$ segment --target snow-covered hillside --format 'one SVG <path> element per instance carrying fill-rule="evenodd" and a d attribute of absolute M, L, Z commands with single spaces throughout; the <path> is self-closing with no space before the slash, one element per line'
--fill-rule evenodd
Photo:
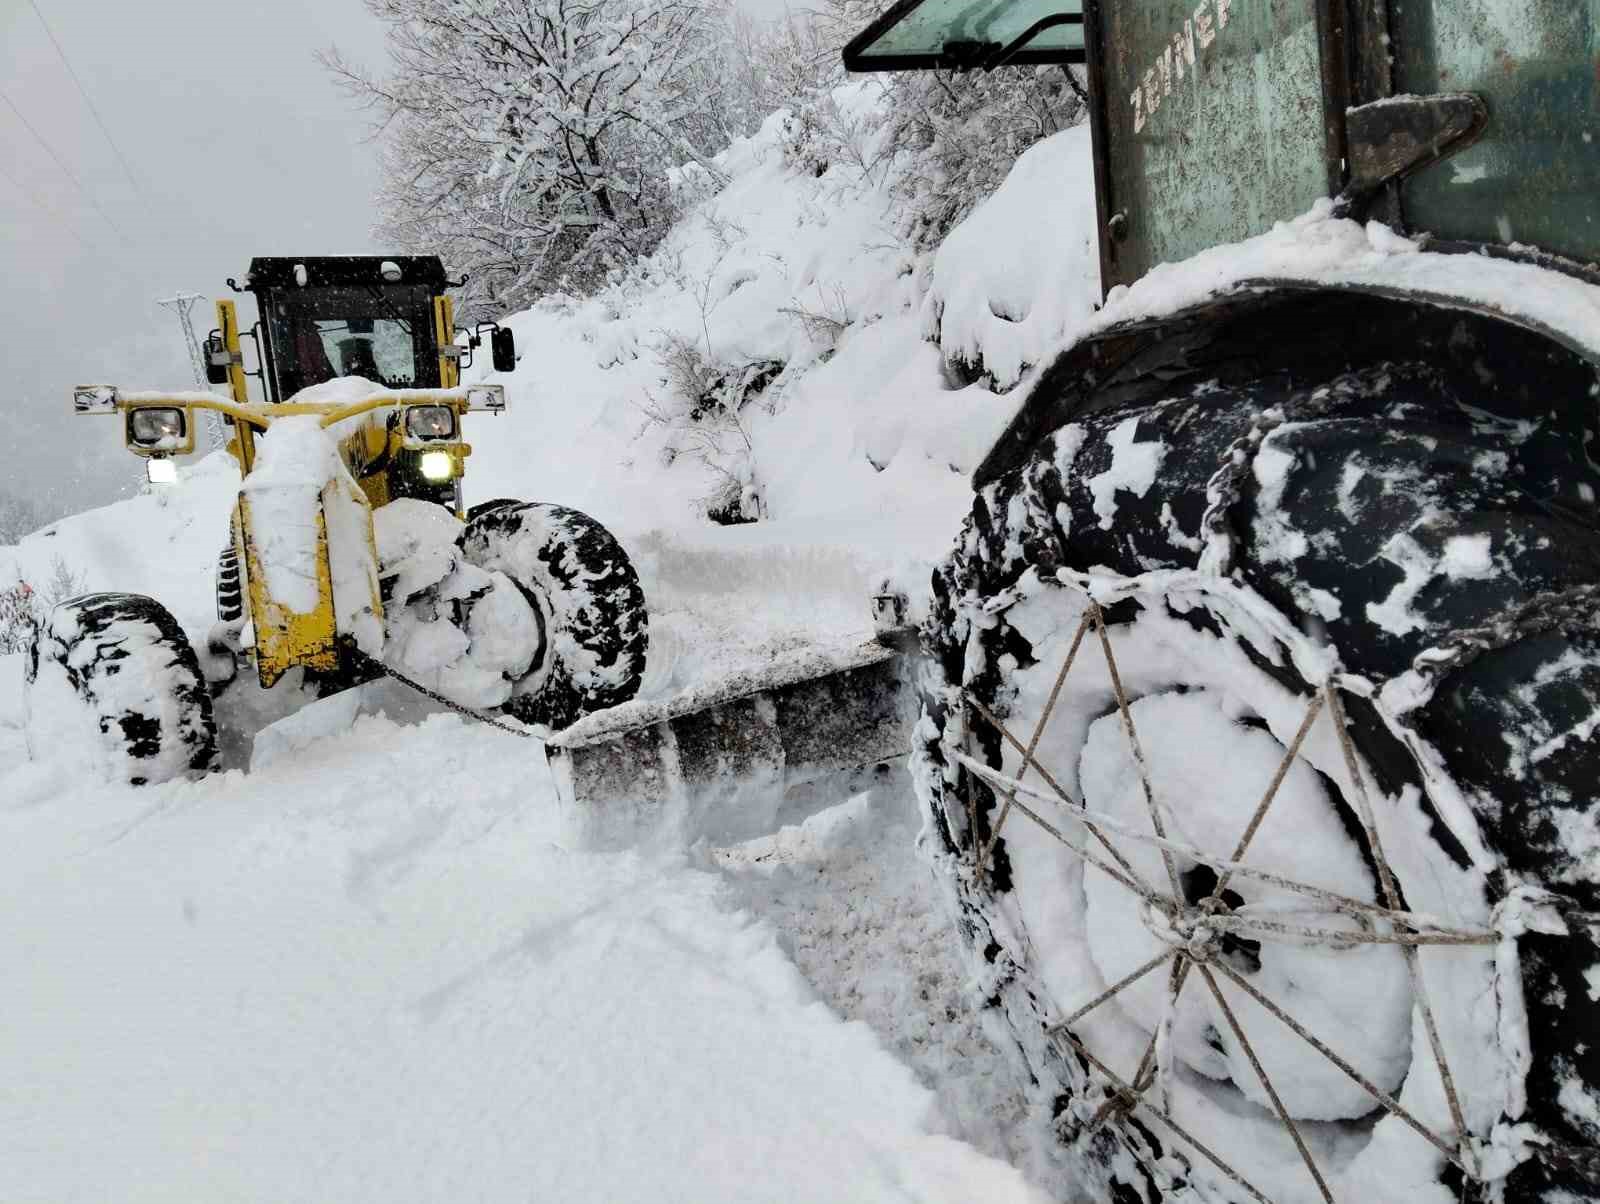
<path fill-rule="evenodd" d="M 597 854 L 566 846 L 537 748 L 376 686 L 321 703 L 207 780 L 137 790 L 89 783 L 67 749 L 27 760 L 18 708 L 20 657 L 0 657 L 0 965 L 11 1023 L 0 1027 L 0 1198 L 67 1200 L 1040 1200 L 1012 1165 L 1029 1163 L 1031 1130 L 1008 1070 L 980 1031 L 957 948 L 916 856 L 913 805 L 903 785 L 879 790 L 749 846 Z M 885 181 L 840 162 L 818 176 L 785 165 L 783 115 L 721 157 L 732 184 L 693 205 L 644 270 L 591 299 L 554 298 L 509 319 L 522 359 L 505 383 L 510 412 L 469 419 L 468 503 L 498 497 L 556 501 L 588 512 L 612 529 L 638 564 L 652 615 L 647 692 L 661 696 L 794 647 L 866 634 L 869 593 L 887 576 L 919 593 L 970 502 L 968 474 L 1023 392 L 1003 392 L 1089 314 L 1096 294 L 1086 130 L 1042 142 L 935 259 L 912 254 L 897 233 Z M 132 590 L 160 598 L 197 640 L 213 620 L 213 570 L 239 477 L 224 455 L 184 463 L 180 485 L 67 519 L 0 553 L 0 581 L 47 582 L 58 561 L 88 590 Z M 765 364 L 774 377 L 709 449 L 678 388 L 684 347 L 713 368 Z M 720 527 L 704 513 L 731 473 L 759 522 Z M 1064 200 L 1072 220 L 1048 247 L 1015 214 Z M 844 112 L 864 114 L 874 93 L 856 84 L 838 94 Z M 116 441 L 114 423 L 83 422 L 83 437 Z"/>

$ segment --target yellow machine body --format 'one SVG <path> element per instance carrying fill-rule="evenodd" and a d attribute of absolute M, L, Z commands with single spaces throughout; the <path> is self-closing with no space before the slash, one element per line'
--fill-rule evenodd
<path fill-rule="evenodd" d="M 199 415 L 220 412 L 233 432 L 227 449 L 238 462 L 244 482 L 232 513 L 232 546 L 244 576 L 245 619 L 260 684 L 271 686 L 296 666 L 320 675 L 341 672 L 353 648 L 375 656 L 381 648 L 362 648 L 362 631 L 342 628 L 340 616 L 365 616 L 366 632 L 381 631 L 382 603 L 378 585 L 372 511 L 408 493 L 396 474 L 426 470 L 428 482 L 436 486 L 459 479 L 471 446 L 460 440 L 461 418 L 472 409 L 502 412 L 505 404 L 502 385 L 460 387 L 452 337 L 453 317 L 449 298 L 440 296 L 433 301 L 434 340 L 440 349 L 439 372 L 444 388 L 383 390 L 350 402 L 253 403 L 248 399 L 235 305 L 226 299 L 217 303 L 219 355 L 227 355 L 229 401 L 210 393 L 122 393 L 111 386 L 79 386 L 74 397 L 76 413 L 120 413 L 128 449 L 155 462 L 193 451 Z M 263 449 L 257 441 L 276 421 L 315 414 L 323 428 L 332 428 L 342 470 L 330 473 L 316 494 L 313 522 L 293 531 L 259 529 L 280 509 L 251 501 L 265 490 L 309 488 L 305 485 L 251 482 Z M 314 565 L 315 605 L 301 610 L 273 593 L 264 547 L 269 538 L 281 556 L 285 540 L 307 541 L 292 551 L 296 563 Z M 411 435 L 407 410 L 447 408 L 453 416 L 448 436 L 424 439 Z M 366 564 L 335 564 L 335 556 L 354 557 L 353 548 L 363 548 Z M 330 525 L 350 524 L 345 538 L 329 540 Z M 152 441 L 148 436 L 157 428 L 170 433 Z M 161 411 L 137 422 L 140 411 Z"/>

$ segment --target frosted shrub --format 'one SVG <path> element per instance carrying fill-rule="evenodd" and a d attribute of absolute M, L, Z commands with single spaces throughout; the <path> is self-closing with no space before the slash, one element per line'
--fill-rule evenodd
<path fill-rule="evenodd" d="M 662 457 L 668 465 L 688 457 L 707 469 L 712 488 L 701 500 L 703 510 L 710 519 L 721 524 L 752 522 L 766 516 L 749 423 L 767 390 L 785 369 L 782 360 L 759 360 L 736 364 L 723 364 L 705 355 L 695 340 L 670 332 L 662 332 L 657 352 L 665 372 L 666 395 L 654 396 L 642 408 L 648 422 L 665 430 Z"/>
<path fill-rule="evenodd" d="M 19 653 L 26 650 L 30 641 L 36 620 L 35 593 L 26 581 L 18 581 L 7 587 L 0 588 L 0 655 Z"/>
<path fill-rule="evenodd" d="M 0 589 L 0 654 L 17 653 L 27 649 L 34 629 L 56 604 L 85 593 L 85 578 L 58 555 L 53 557 L 51 575 L 41 588 L 36 588 L 20 577 L 10 585 Z"/>

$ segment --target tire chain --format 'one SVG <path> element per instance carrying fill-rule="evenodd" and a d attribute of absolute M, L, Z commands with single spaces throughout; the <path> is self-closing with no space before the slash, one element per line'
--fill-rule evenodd
<path fill-rule="evenodd" d="M 1341 375 L 1327 382 L 1295 392 L 1284 401 L 1260 410 L 1248 431 L 1228 447 L 1207 486 L 1200 535 L 1206 549 L 1204 555 L 1221 577 L 1233 574 L 1239 536 L 1230 519 L 1232 508 L 1244 498 L 1252 475 L 1255 457 L 1268 437 L 1282 425 L 1315 421 L 1355 407 L 1399 378 L 1419 379 L 1438 385 L 1438 375 L 1426 366 L 1385 362 Z"/>
<path fill-rule="evenodd" d="M 374 676 L 386 676 L 439 703 L 458 714 L 522 738 L 541 739 L 539 733 L 511 725 L 496 717 L 458 703 L 358 649 L 352 649 L 357 666 L 374 672 Z"/>

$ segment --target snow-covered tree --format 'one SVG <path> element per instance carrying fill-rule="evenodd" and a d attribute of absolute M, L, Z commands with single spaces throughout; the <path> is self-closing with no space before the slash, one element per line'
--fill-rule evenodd
<path fill-rule="evenodd" d="M 580 289 L 653 249 L 673 218 L 671 170 L 686 164 L 720 182 L 720 173 L 710 160 L 730 134 L 722 98 L 725 13 L 704 0 L 366 0 L 367 8 L 388 25 L 389 71 L 371 74 L 331 50 L 323 59 L 345 86 L 378 113 L 383 143 L 380 232 L 402 248 L 437 253 L 471 277 L 462 297 L 463 316 L 496 315 L 554 288 Z"/>
<path fill-rule="evenodd" d="M 0 546 L 18 543 L 26 535 L 43 525 L 47 521 L 42 507 L 33 501 L 0 491 Z"/>
<path fill-rule="evenodd" d="M 899 206 L 903 229 L 918 247 L 931 248 L 980 201 L 997 188 L 1017 158 L 1034 143 L 1083 120 L 1085 95 L 1081 79 L 1062 67 L 1008 68 L 993 72 L 920 71 L 882 74 L 871 78 L 884 91 L 883 120 L 888 128 L 870 139 L 874 149 L 870 163 L 858 160 L 873 131 L 850 123 L 839 111 L 832 90 L 845 81 L 840 54 L 843 45 L 888 6 L 878 0 L 814 0 L 806 9 L 763 24 L 737 15 L 729 47 L 731 109 L 756 112 L 755 122 L 780 107 L 790 110 L 784 156 L 792 168 L 817 174 L 843 160 L 872 175 L 881 167 Z"/>

